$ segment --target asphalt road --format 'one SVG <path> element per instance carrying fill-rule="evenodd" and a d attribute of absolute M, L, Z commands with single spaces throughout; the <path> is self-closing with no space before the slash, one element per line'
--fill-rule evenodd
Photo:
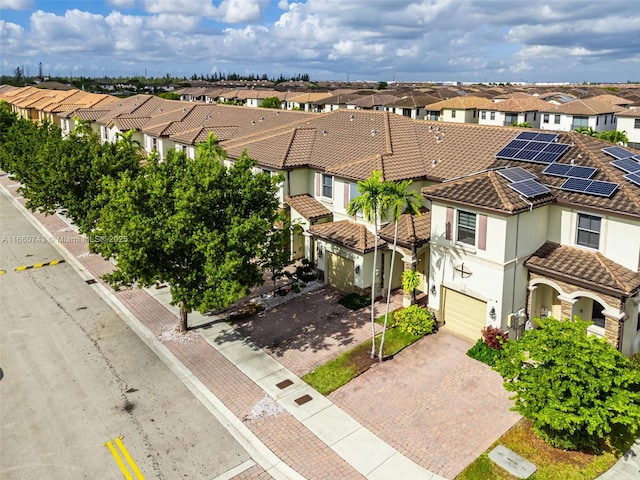
<path fill-rule="evenodd" d="M 135 479 L 133 463 L 146 479 L 213 479 L 235 467 L 252 462 L 249 455 L 176 377 L 101 298 L 94 289 L 83 281 L 67 262 L 15 272 L 16 267 L 61 259 L 60 255 L 4 196 L 0 194 L 0 476 L 3 480 L 58 479 L 125 479 L 121 468 L 126 468 Z M 124 467 L 118 465 L 112 450 L 120 457 Z"/>

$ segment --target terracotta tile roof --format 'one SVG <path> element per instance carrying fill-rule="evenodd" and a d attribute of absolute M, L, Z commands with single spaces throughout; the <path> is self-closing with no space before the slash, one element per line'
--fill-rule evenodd
<path fill-rule="evenodd" d="M 332 215 L 332 212 L 309 194 L 300 194 L 302 195 L 288 196 L 284 199 L 288 205 L 299 213 L 305 218 L 310 221 L 320 218 Z"/>
<path fill-rule="evenodd" d="M 322 93 L 318 92 L 316 93 L 306 93 L 302 94 L 298 93 L 292 97 L 286 99 L 290 102 L 301 103 L 314 103 L 318 101 L 332 96 L 332 94 L 326 92 Z"/>
<path fill-rule="evenodd" d="M 398 225 L 398 237 L 397 241 L 398 245 L 408 248 L 417 247 L 430 241 L 431 215 L 431 211 L 425 211 L 420 215 L 415 215 L 405 214 L 401 215 Z M 395 227 L 394 223 L 390 222 L 379 230 L 379 236 L 391 245 L 393 242 Z"/>
<path fill-rule="evenodd" d="M 562 245 L 547 240 L 530 258 L 526 260 L 524 264 L 531 272 L 586 286 L 593 290 L 630 297 L 636 294 L 640 289 L 640 273 L 634 272 L 616 263 L 605 257 L 599 252 L 591 252 L 578 248 Z"/>
<path fill-rule="evenodd" d="M 610 114 L 626 110 L 622 107 L 599 101 L 595 99 L 589 98 L 587 99 L 579 99 L 560 105 L 551 105 L 551 107 L 543 112 L 556 113 L 562 113 L 570 115 L 588 115 Z"/>
<path fill-rule="evenodd" d="M 312 225 L 308 231 L 314 235 L 360 253 L 366 253 L 374 250 L 375 237 L 363 224 L 359 224 L 349 220 L 325 223 Z M 387 243 L 383 241 L 378 243 L 378 248 L 385 247 Z"/>
<path fill-rule="evenodd" d="M 116 126 L 116 128 L 122 132 L 125 132 L 131 130 L 139 130 L 149 121 L 149 117 L 127 116 L 121 116 L 111 120 L 107 125 L 110 126 Z"/>
<path fill-rule="evenodd" d="M 427 198 L 433 200 L 442 200 L 452 203 L 470 206 L 505 214 L 514 214 L 530 210 L 532 203 L 534 207 L 550 204 L 556 200 L 552 192 L 526 201 L 522 199 L 518 193 L 508 186 L 509 182 L 495 171 L 490 171 L 423 188 L 421 193 Z"/>
<path fill-rule="evenodd" d="M 438 101 L 436 97 L 426 94 L 421 94 L 412 92 L 407 95 L 403 96 L 387 105 L 399 108 L 413 108 L 424 107 L 427 105 L 432 104 Z"/>
<path fill-rule="evenodd" d="M 462 162 L 455 162 L 461 171 L 459 176 L 470 175 L 467 177 L 425 188 L 422 191 L 425 196 L 506 213 L 517 213 L 529 207 L 497 172 L 493 172 L 474 175 L 474 172 L 486 169 L 495 169 L 507 167 L 521 167 L 534 173 L 542 184 L 551 189 L 551 194 L 529 199 L 535 206 L 547 204 L 552 201 L 622 214 L 636 218 L 640 217 L 640 187 L 624 179 L 625 173 L 609 164 L 614 159 L 600 150 L 612 144 L 602 140 L 573 132 L 560 132 L 559 142 L 572 145 L 568 151 L 560 158 L 558 163 L 569 163 L 573 159 L 576 165 L 596 168 L 597 172 L 591 179 L 596 180 L 618 183 L 618 189 L 610 198 L 582 193 L 564 191 L 559 188 L 566 178 L 546 175 L 542 173 L 547 165 L 516 161 L 495 159 L 480 168 L 480 162 L 471 162 L 467 165 Z M 505 127 L 512 130 L 503 145 L 493 146 L 493 155 L 520 132 L 510 127 Z M 459 154 L 458 158 L 473 158 L 472 152 Z M 483 131 L 487 141 L 496 135 L 489 135 L 489 131 Z M 476 143 L 481 146 L 484 139 L 476 138 Z M 464 135 L 455 135 L 456 139 L 462 141 Z M 640 151 L 628 148 L 629 151 L 640 154 Z"/>
<path fill-rule="evenodd" d="M 334 93 L 329 97 L 314 102 L 318 105 L 345 105 L 349 102 L 356 100 L 363 96 L 357 92 L 343 93 Z"/>
<path fill-rule="evenodd" d="M 554 105 L 550 103 L 532 96 L 527 96 L 527 98 L 511 98 L 511 99 L 493 103 L 491 107 L 484 108 L 483 110 L 490 110 L 521 113 L 521 112 L 544 111 L 554 108 Z"/>
<path fill-rule="evenodd" d="M 223 141 L 232 138 L 237 130 L 237 126 L 216 126 L 214 127 L 199 127 L 194 129 L 181 131 L 181 132 L 168 135 L 171 139 L 177 142 L 192 145 L 205 141 L 211 131 L 217 136 L 219 141 Z"/>
<path fill-rule="evenodd" d="M 615 95 L 608 94 L 598 95 L 599 96 L 589 97 L 592 99 L 609 104 L 613 105 L 622 106 L 628 105 L 633 102 L 629 100 Z"/>
<path fill-rule="evenodd" d="M 430 111 L 440 111 L 444 109 L 457 109 L 461 110 L 472 109 L 486 109 L 494 104 L 492 101 L 485 98 L 474 96 L 455 96 L 457 97 L 451 98 L 427 105 L 426 104 L 426 109 Z"/>
<path fill-rule="evenodd" d="M 372 95 L 362 96 L 347 103 L 347 105 L 351 105 L 355 106 L 359 108 L 369 109 L 377 106 L 381 106 L 390 104 L 398 100 L 398 96 L 386 93 L 377 93 Z"/>
<path fill-rule="evenodd" d="M 621 111 L 616 113 L 616 116 L 621 117 L 633 117 L 637 118 L 640 117 L 640 108 L 636 108 L 636 109 Z"/>

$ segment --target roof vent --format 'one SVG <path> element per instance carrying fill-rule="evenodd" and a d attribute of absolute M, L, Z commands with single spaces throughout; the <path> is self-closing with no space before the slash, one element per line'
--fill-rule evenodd
<path fill-rule="evenodd" d="M 443 138 L 439 135 L 436 135 L 435 138 L 437 142 L 440 142 L 442 139 Z"/>
<path fill-rule="evenodd" d="M 433 129 L 433 126 L 431 125 L 428 126 L 428 130 L 430 133 Z"/>
<path fill-rule="evenodd" d="M 262 122 L 264 121 L 264 117 L 260 117 L 259 121 Z"/>
<path fill-rule="evenodd" d="M 439 127 L 436 127 L 436 131 L 439 132 L 441 131 L 441 127 L 437 126 Z"/>
<path fill-rule="evenodd" d="M 371 136 L 375 136 L 377 132 L 377 130 L 376 129 L 372 129 L 371 132 Z"/>
<path fill-rule="evenodd" d="M 280 115 L 280 112 L 278 111 L 275 112 L 276 115 Z"/>
<path fill-rule="evenodd" d="M 570 161 L 570 164 L 575 165 L 576 161 L 576 160 L 572 158 Z"/>
<path fill-rule="evenodd" d="M 255 121 L 253 119 L 251 122 L 251 125 L 255 125 Z"/>
<path fill-rule="evenodd" d="M 349 118 L 351 122 L 352 121 L 353 121 L 355 117 L 354 116 L 352 113 Z"/>
<path fill-rule="evenodd" d="M 322 133 L 325 137 L 327 134 L 328 133 L 326 129 L 324 129 L 323 128 Z"/>
<path fill-rule="evenodd" d="M 435 160 L 432 160 L 432 165 L 434 166 L 438 164 L 438 160 L 437 159 L 433 159 Z"/>

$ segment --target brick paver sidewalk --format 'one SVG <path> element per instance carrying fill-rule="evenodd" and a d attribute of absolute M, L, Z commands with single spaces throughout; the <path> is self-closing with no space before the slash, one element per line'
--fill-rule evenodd
<path fill-rule="evenodd" d="M 285 463 L 307 479 L 347 479 L 364 478 L 359 473 L 313 434 L 289 413 L 284 412 L 256 420 L 244 421 L 245 425 L 272 451 Z M 264 392 L 204 340 L 199 336 L 193 336 L 189 343 L 167 340 L 163 343 L 199 380 L 241 420 L 245 418 L 255 404 L 265 396 Z M 88 253 L 88 244 L 57 215 L 47 216 L 34 212 L 34 217 L 99 281 L 99 276 L 112 271 L 113 265 L 99 256 Z M 147 328 L 158 338 L 164 331 L 174 328 L 177 324 L 178 318 L 143 290 L 134 289 L 115 292 L 105 285 L 137 318 Z M 256 478 L 261 479 L 271 478 L 262 468 L 255 466 L 234 478 L 240 479 Z M 24 205 L 24 200 L 18 196 L 16 183 L 3 174 L 0 178 L 0 184 Z"/>

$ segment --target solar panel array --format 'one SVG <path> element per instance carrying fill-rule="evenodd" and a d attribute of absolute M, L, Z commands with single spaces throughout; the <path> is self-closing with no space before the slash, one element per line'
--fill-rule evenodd
<path fill-rule="evenodd" d="M 526 170 L 521 167 L 514 167 L 498 170 L 496 172 L 511 182 L 517 182 L 525 180 L 538 178 L 534 174 Z"/>
<path fill-rule="evenodd" d="M 609 197 L 616 191 L 619 186 L 617 183 L 598 181 L 582 178 L 570 177 L 562 184 L 560 188 L 567 191 L 582 193 L 586 193 L 605 197 Z"/>
<path fill-rule="evenodd" d="M 528 179 L 508 184 L 509 187 L 527 198 L 531 198 L 551 192 L 548 188 L 540 183 L 534 179 Z"/>
<path fill-rule="evenodd" d="M 496 154 L 496 158 L 524 161 L 535 163 L 549 164 L 554 162 L 562 156 L 570 146 L 567 144 L 557 143 L 557 134 L 530 132 L 521 132 L 515 139 L 510 142 Z"/>
<path fill-rule="evenodd" d="M 623 148 L 616 146 L 612 147 L 607 147 L 602 149 L 602 151 L 615 158 L 616 160 L 609 162 L 615 167 L 627 173 L 624 177 L 627 180 L 639 186 L 640 186 L 640 155 L 635 154 Z"/>
<path fill-rule="evenodd" d="M 557 163 L 552 163 L 542 173 L 550 175 L 564 177 L 573 177 L 589 179 L 597 172 L 596 168 Z"/>

